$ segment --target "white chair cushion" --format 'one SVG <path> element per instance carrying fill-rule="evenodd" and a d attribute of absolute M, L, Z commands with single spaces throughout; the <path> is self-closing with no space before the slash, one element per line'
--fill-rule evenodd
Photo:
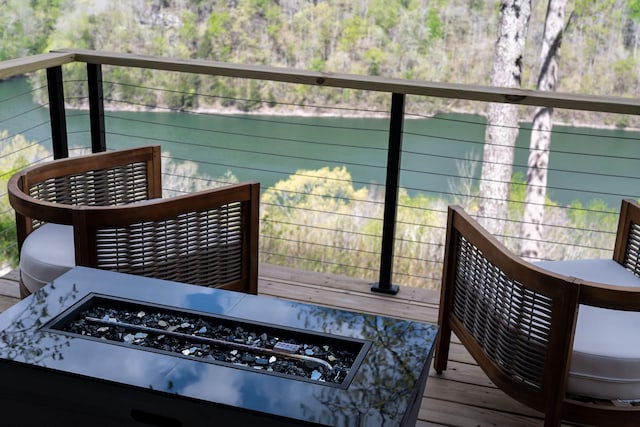
<path fill-rule="evenodd" d="M 19 267 L 23 284 L 32 293 L 55 279 L 75 266 L 75 253 L 73 231 L 72 226 L 46 223 L 28 235 L 24 242 L 21 250 Z"/>
<path fill-rule="evenodd" d="M 574 340 L 573 352 L 568 384 L 568 392 L 578 395 L 614 400 L 640 400 L 640 312 L 619 311 L 580 305 Z M 595 282 L 613 285 L 640 287 L 640 279 L 613 260 L 598 259 L 592 260 L 548 261 L 535 263 L 540 267 L 561 274 Z"/>

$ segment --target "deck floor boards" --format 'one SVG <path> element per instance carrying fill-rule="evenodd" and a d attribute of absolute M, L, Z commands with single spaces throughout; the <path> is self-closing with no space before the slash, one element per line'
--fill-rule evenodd
<path fill-rule="evenodd" d="M 440 376 L 432 370 L 428 379 L 417 425 L 419 427 L 448 426 L 542 426 L 542 415 L 512 399 L 494 386 L 461 345 L 454 341 L 451 345 L 448 369 Z M 402 287 L 399 293 L 393 297 L 370 292 L 370 284 L 365 281 L 326 274 L 313 273 L 269 265 L 260 265 L 259 294 L 273 297 L 401 318 L 429 322 L 437 322 L 439 293 L 432 290 Z M 10 271 L 0 278 L 0 312 L 18 301 L 18 271 Z"/>

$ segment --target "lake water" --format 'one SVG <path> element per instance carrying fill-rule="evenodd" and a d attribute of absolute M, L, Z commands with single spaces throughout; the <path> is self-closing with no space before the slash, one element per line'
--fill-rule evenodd
<path fill-rule="evenodd" d="M 241 180 L 259 180 L 264 189 L 301 169 L 310 170 L 328 166 L 345 166 L 352 176 L 355 188 L 384 183 L 385 173 L 388 120 L 371 118 L 288 117 L 273 116 L 192 114 L 172 112 L 140 112 L 120 111 L 106 113 L 107 146 L 111 148 L 157 143 L 176 160 L 195 160 L 199 165 L 199 172 L 218 177 L 229 170 Z M 602 199 L 616 209 L 623 197 L 639 198 L 640 160 L 640 132 L 554 126 L 548 188 L 550 197 L 562 204 L 568 204 L 575 200 L 585 203 L 592 199 Z M 405 120 L 402 162 L 401 185 L 411 193 L 422 192 L 446 196 L 460 183 L 459 172 L 460 159 L 481 159 L 485 127 L 483 118 L 471 115 L 445 114 L 437 117 Z M 51 150 L 48 110 L 33 103 L 30 88 L 24 78 L 0 82 L 0 131 L 7 129 L 10 134 L 21 133 Z M 67 110 L 70 146 L 75 147 L 90 147 L 88 115 L 87 111 Z M 525 175 L 530 133 L 524 128 L 518 138 L 514 171 Z M 479 162 L 474 173 L 477 179 L 480 172 Z"/>

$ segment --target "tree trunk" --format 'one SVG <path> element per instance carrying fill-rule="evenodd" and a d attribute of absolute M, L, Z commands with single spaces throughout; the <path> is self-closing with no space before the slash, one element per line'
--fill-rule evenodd
<path fill-rule="evenodd" d="M 530 142 L 530 151 L 528 161 L 527 184 L 525 200 L 524 223 L 523 221 L 521 256 L 533 260 L 540 258 L 539 242 L 542 236 L 542 225 L 546 193 L 550 143 L 551 139 L 553 108 L 539 107 L 535 111 Z M 567 0 L 549 0 L 545 22 L 545 26 L 541 51 L 541 63 L 537 87 L 541 91 L 555 91 L 558 83 L 558 53 L 561 43 L 564 26 L 565 9 Z"/>
<path fill-rule="evenodd" d="M 478 218 L 492 234 L 503 235 L 508 205 L 508 198 L 511 180 L 515 144 L 518 133 L 518 106 L 510 104 L 490 103 L 488 107 L 482 172 L 480 186 L 480 196 Z M 527 30 L 531 12 L 531 0 L 501 0 L 498 34 L 495 50 L 491 81 L 491 86 L 510 87 L 521 87 L 522 65 Z"/>

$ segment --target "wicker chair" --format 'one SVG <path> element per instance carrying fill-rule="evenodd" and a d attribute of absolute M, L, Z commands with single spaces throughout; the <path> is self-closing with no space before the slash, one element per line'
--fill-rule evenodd
<path fill-rule="evenodd" d="M 449 207 L 439 318 L 440 330 L 433 367 L 439 373 L 446 369 L 452 331 L 496 386 L 517 400 L 544 413 L 546 426 L 558 426 L 562 420 L 597 425 L 640 426 L 640 407 L 631 403 L 640 399 L 640 351 L 638 344 L 640 317 L 640 284 L 638 264 L 640 233 L 640 207 L 633 201 L 623 201 L 613 260 L 606 260 L 529 263 L 511 253 L 459 207 Z M 594 279 L 608 282 L 596 283 Z"/>
<path fill-rule="evenodd" d="M 167 199 L 161 199 L 161 170 L 159 145 L 57 160 L 25 169 L 12 177 L 8 186 L 10 203 L 15 209 L 21 273 L 21 296 L 26 296 L 74 266 L 79 265 L 182 282 L 257 294 L 259 184 L 251 183 L 223 187 Z"/>

